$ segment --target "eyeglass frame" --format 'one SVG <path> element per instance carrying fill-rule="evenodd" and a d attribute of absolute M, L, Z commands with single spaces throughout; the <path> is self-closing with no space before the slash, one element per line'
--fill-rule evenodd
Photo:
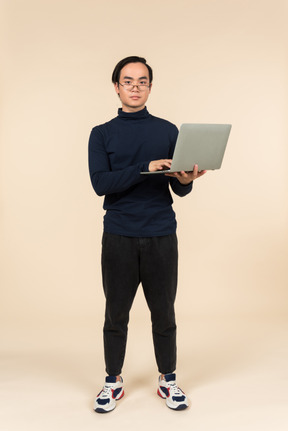
<path fill-rule="evenodd" d="M 148 90 L 151 86 L 151 84 L 122 84 L 119 82 L 118 81 L 119 86 L 120 84 L 124 89 L 128 91 L 132 91 L 136 86 L 139 91 L 145 91 L 145 90 L 147 87 Z M 131 87 L 130 89 L 126 88 L 127 86 Z M 143 88 L 138 88 L 140 87 L 146 87 L 146 88 L 142 89 Z"/>

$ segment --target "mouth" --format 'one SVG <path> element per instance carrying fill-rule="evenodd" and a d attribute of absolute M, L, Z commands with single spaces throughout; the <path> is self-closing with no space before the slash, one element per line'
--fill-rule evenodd
<path fill-rule="evenodd" d="M 137 100 L 141 97 L 139 96 L 131 96 L 130 98 L 134 100 Z"/>

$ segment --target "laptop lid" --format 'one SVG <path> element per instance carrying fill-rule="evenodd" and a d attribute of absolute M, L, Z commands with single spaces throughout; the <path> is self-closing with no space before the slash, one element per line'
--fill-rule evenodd
<path fill-rule="evenodd" d="M 171 167 L 168 172 L 192 171 L 195 164 L 198 164 L 198 170 L 209 170 L 220 169 L 231 129 L 231 124 L 195 124 L 185 123 L 181 125 L 173 155 Z M 150 174 L 156 173 L 167 172 L 167 170 L 163 171 L 150 172 Z"/>

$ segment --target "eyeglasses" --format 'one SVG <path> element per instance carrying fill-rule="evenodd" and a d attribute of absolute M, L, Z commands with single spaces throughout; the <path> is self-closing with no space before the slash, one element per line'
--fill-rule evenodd
<path fill-rule="evenodd" d="M 132 91 L 134 87 L 138 87 L 136 88 L 140 91 L 144 91 L 148 88 L 150 88 L 150 85 L 144 84 L 137 84 L 125 83 L 123 84 L 119 83 L 124 89 L 128 91 Z"/>

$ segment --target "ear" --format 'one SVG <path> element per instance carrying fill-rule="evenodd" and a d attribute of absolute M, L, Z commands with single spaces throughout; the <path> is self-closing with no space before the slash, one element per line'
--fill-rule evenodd
<path fill-rule="evenodd" d="M 152 86 L 152 82 L 149 86 L 149 95 L 151 92 Z"/>
<path fill-rule="evenodd" d="M 115 83 L 114 86 L 116 92 L 119 97 L 120 97 L 119 88 L 119 84 L 117 83 Z"/>

